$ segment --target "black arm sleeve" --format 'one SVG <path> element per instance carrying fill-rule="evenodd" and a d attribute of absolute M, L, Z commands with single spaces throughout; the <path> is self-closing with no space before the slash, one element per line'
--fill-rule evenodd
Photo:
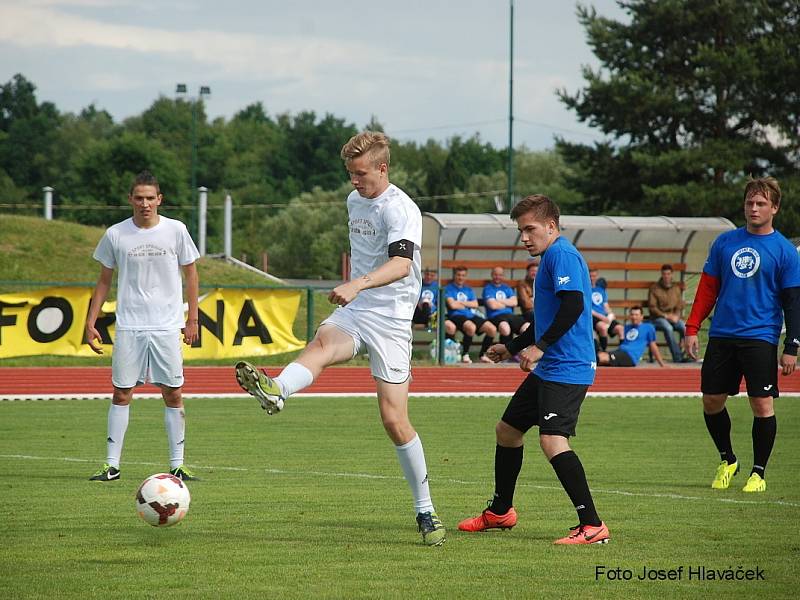
<path fill-rule="evenodd" d="M 579 291 L 565 291 L 557 293 L 561 303 L 551 325 L 537 342 L 533 327 L 529 327 L 525 332 L 506 345 L 509 352 L 513 355 L 534 343 L 537 347 L 543 351 L 563 336 L 577 321 L 583 310 L 583 294 Z"/>
<path fill-rule="evenodd" d="M 583 294 L 579 291 L 565 291 L 557 294 L 561 301 L 560 307 L 555 316 L 552 323 L 539 340 L 536 341 L 536 346 L 543 351 L 563 336 L 577 321 L 583 310 Z"/>
<path fill-rule="evenodd" d="M 788 354 L 793 356 L 797 356 L 800 343 L 800 287 L 793 287 L 782 290 L 780 295 L 786 327 L 786 335 L 784 345 L 784 354 Z"/>
<path fill-rule="evenodd" d="M 529 326 L 525 331 L 518 336 L 512 339 L 510 342 L 506 343 L 506 347 L 509 353 L 513 356 L 519 353 L 523 349 L 535 343 L 535 329 L 533 326 Z"/>

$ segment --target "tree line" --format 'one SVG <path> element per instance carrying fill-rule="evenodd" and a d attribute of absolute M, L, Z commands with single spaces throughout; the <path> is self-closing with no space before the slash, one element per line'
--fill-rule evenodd
<path fill-rule="evenodd" d="M 628 0 L 621 4 L 629 18 L 624 22 L 604 18 L 590 8 L 578 6 L 578 17 L 601 67 L 583 70 L 584 86 L 579 91 L 558 90 L 559 99 L 579 118 L 605 134 L 605 141 L 588 146 L 556 138 L 552 151 L 514 150 L 514 194 L 545 193 L 557 200 L 566 214 L 723 216 L 741 224 L 741 189 L 749 176 L 773 175 L 781 181 L 785 201 L 776 223 L 787 236 L 800 236 L 800 4 L 795 0 L 665 0 Z M 249 104 L 230 118 L 207 119 L 203 101 L 159 97 L 141 114 L 117 123 L 108 112 L 92 104 L 76 114 L 60 112 L 53 103 L 37 101 L 35 84 L 19 73 L 0 87 L 0 211 L 41 214 L 42 186 L 54 186 L 55 216 L 86 224 L 108 225 L 127 216 L 113 208 L 125 202 L 131 178 L 144 167 L 158 175 L 165 198 L 164 213 L 194 224 L 195 214 L 191 183 L 193 127 L 195 132 L 197 184 L 209 187 L 209 252 L 221 251 L 222 198 L 229 192 L 234 200 L 234 254 L 258 263 L 261 252 L 269 252 L 270 270 L 281 276 L 329 278 L 338 275 L 341 252 L 347 249 L 346 211 L 343 200 L 349 188 L 339 154 L 342 143 L 361 128 L 383 129 L 376 116 L 363 128 L 331 114 L 321 116 L 309 111 L 271 115 L 261 102 Z M 496 212 L 495 197 L 506 200 L 508 151 L 485 142 L 478 135 L 420 142 L 394 141 L 390 177 L 414 198 L 422 210 L 434 212 Z"/>

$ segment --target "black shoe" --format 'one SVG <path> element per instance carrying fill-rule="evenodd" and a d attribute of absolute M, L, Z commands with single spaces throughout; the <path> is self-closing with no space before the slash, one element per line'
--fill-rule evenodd
<path fill-rule="evenodd" d="M 194 475 L 190 470 L 183 466 L 181 466 L 174 469 L 170 470 L 170 474 L 174 476 L 183 481 L 199 481 L 201 479 Z"/>
<path fill-rule="evenodd" d="M 120 470 L 108 464 L 104 464 L 102 468 L 92 476 L 88 479 L 91 481 L 101 481 L 105 482 L 112 481 L 120 479 Z"/>

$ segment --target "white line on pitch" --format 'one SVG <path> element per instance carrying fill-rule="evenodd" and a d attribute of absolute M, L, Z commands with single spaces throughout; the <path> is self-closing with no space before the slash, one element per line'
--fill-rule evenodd
<path fill-rule="evenodd" d="M 793 507 L 800 507 L 800 503 L 796 502 L 777 500 L 758 501 L 754 500 L 740 500 L 729 498 L 713 498 L 670 493 L 649 493 L 597 488 L 592 488 L 592 493 L 619 495 L 623 496 L 695 501 L 715 501 L 725 503 L 748 505 L 773 505 Z M 315 476 L 385 480 L 403 480 L 402 476 L 361 473 L 315 471 L 294 471 L 272 468 L 254 469 L 237 467 L 188 464 L 191 468 L 201 470 L 214 470 L 243 472 L 256 471 L 279 475 L 300 476 Z M 0 459 L 42 460 L 89 463 L 98 462 L 95 460 L 67 457 L 58 458 L 17 454 L 0 454 Z M 466 485 L 483 485 L 484 482 L 455 479 L 443 479 L 437 481 L 444 483 Z M 557 486 L 547 486 L 520 482 L 517 486 L 543 490 L 562 490 Z M 163 463 L 158 463 L 134 461 L 126 461 L 126 464 L 163 467 Z"/>

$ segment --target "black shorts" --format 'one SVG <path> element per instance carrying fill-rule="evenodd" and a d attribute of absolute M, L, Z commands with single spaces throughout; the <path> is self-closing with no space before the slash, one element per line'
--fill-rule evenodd
<path fill-rule="evenodd" d="M 608 334 L 612 336 L 617 335 L 613 332 L 620 323 L 615 319 L 608 324 Z M 598 317 L 592 316 L 593 325 L 593 329 L 595 329 L 600 320 Z"/>
<path fill-rule="evenodd" d="M 428 325 L 430 321 L 431 317 L 431 305 L 428 303 L 425 303 L 416 305 L 412 319 L 412 323 L 415 324 Z"/>
<path fill-rule="evenodd" d="M 487 320 L 477 315 L 471 317 L 467 317 L 460 315 L 454 315 L 447 318 L 454 323 L 457 329 L 463 332 L 463 326 L 466 321 L 471 321 L 476 325 L 476 334 Z"/>
<path fill-rule="evenodd" d="M 778 385 L 778 369 L 777 346 L 763 340 L 724 338 L 710 338 L 704 357 L 701 372 L 701 391 L 705 394 L 726 394 L 731 396 L 738 395 L 742 377 L 745 378 L 748 396 L 756 398 L 769 397 L 777 398 L 779 394 Z"/>
<path fill-rule="evenodd" d="M 531 373 L 521 384 L 511 399 L 501 419 L 505 423 L 524 433 L 534 426 L 539 426 L 539 434 L 558 435 L 565 437 L 574 436 L 581 405 L 586 395 L 589 386 L 546 381 Z"/>
<path fill-rule="evenodd" d="M 512 333 L 518 333 L 525 321 L 523 315 L 511 314 L 504 314 L 493 317 L 489 319 L 496 327 L 499 327 L 501 322 L 508 322 Z"/>
<path fill-rule="evenodd" d="M 634 367 L 637 365 L 633 360 L 628 353 L 622 350 L 617 350 L 609 353 L 609 366 L 618 367 Z"/>

